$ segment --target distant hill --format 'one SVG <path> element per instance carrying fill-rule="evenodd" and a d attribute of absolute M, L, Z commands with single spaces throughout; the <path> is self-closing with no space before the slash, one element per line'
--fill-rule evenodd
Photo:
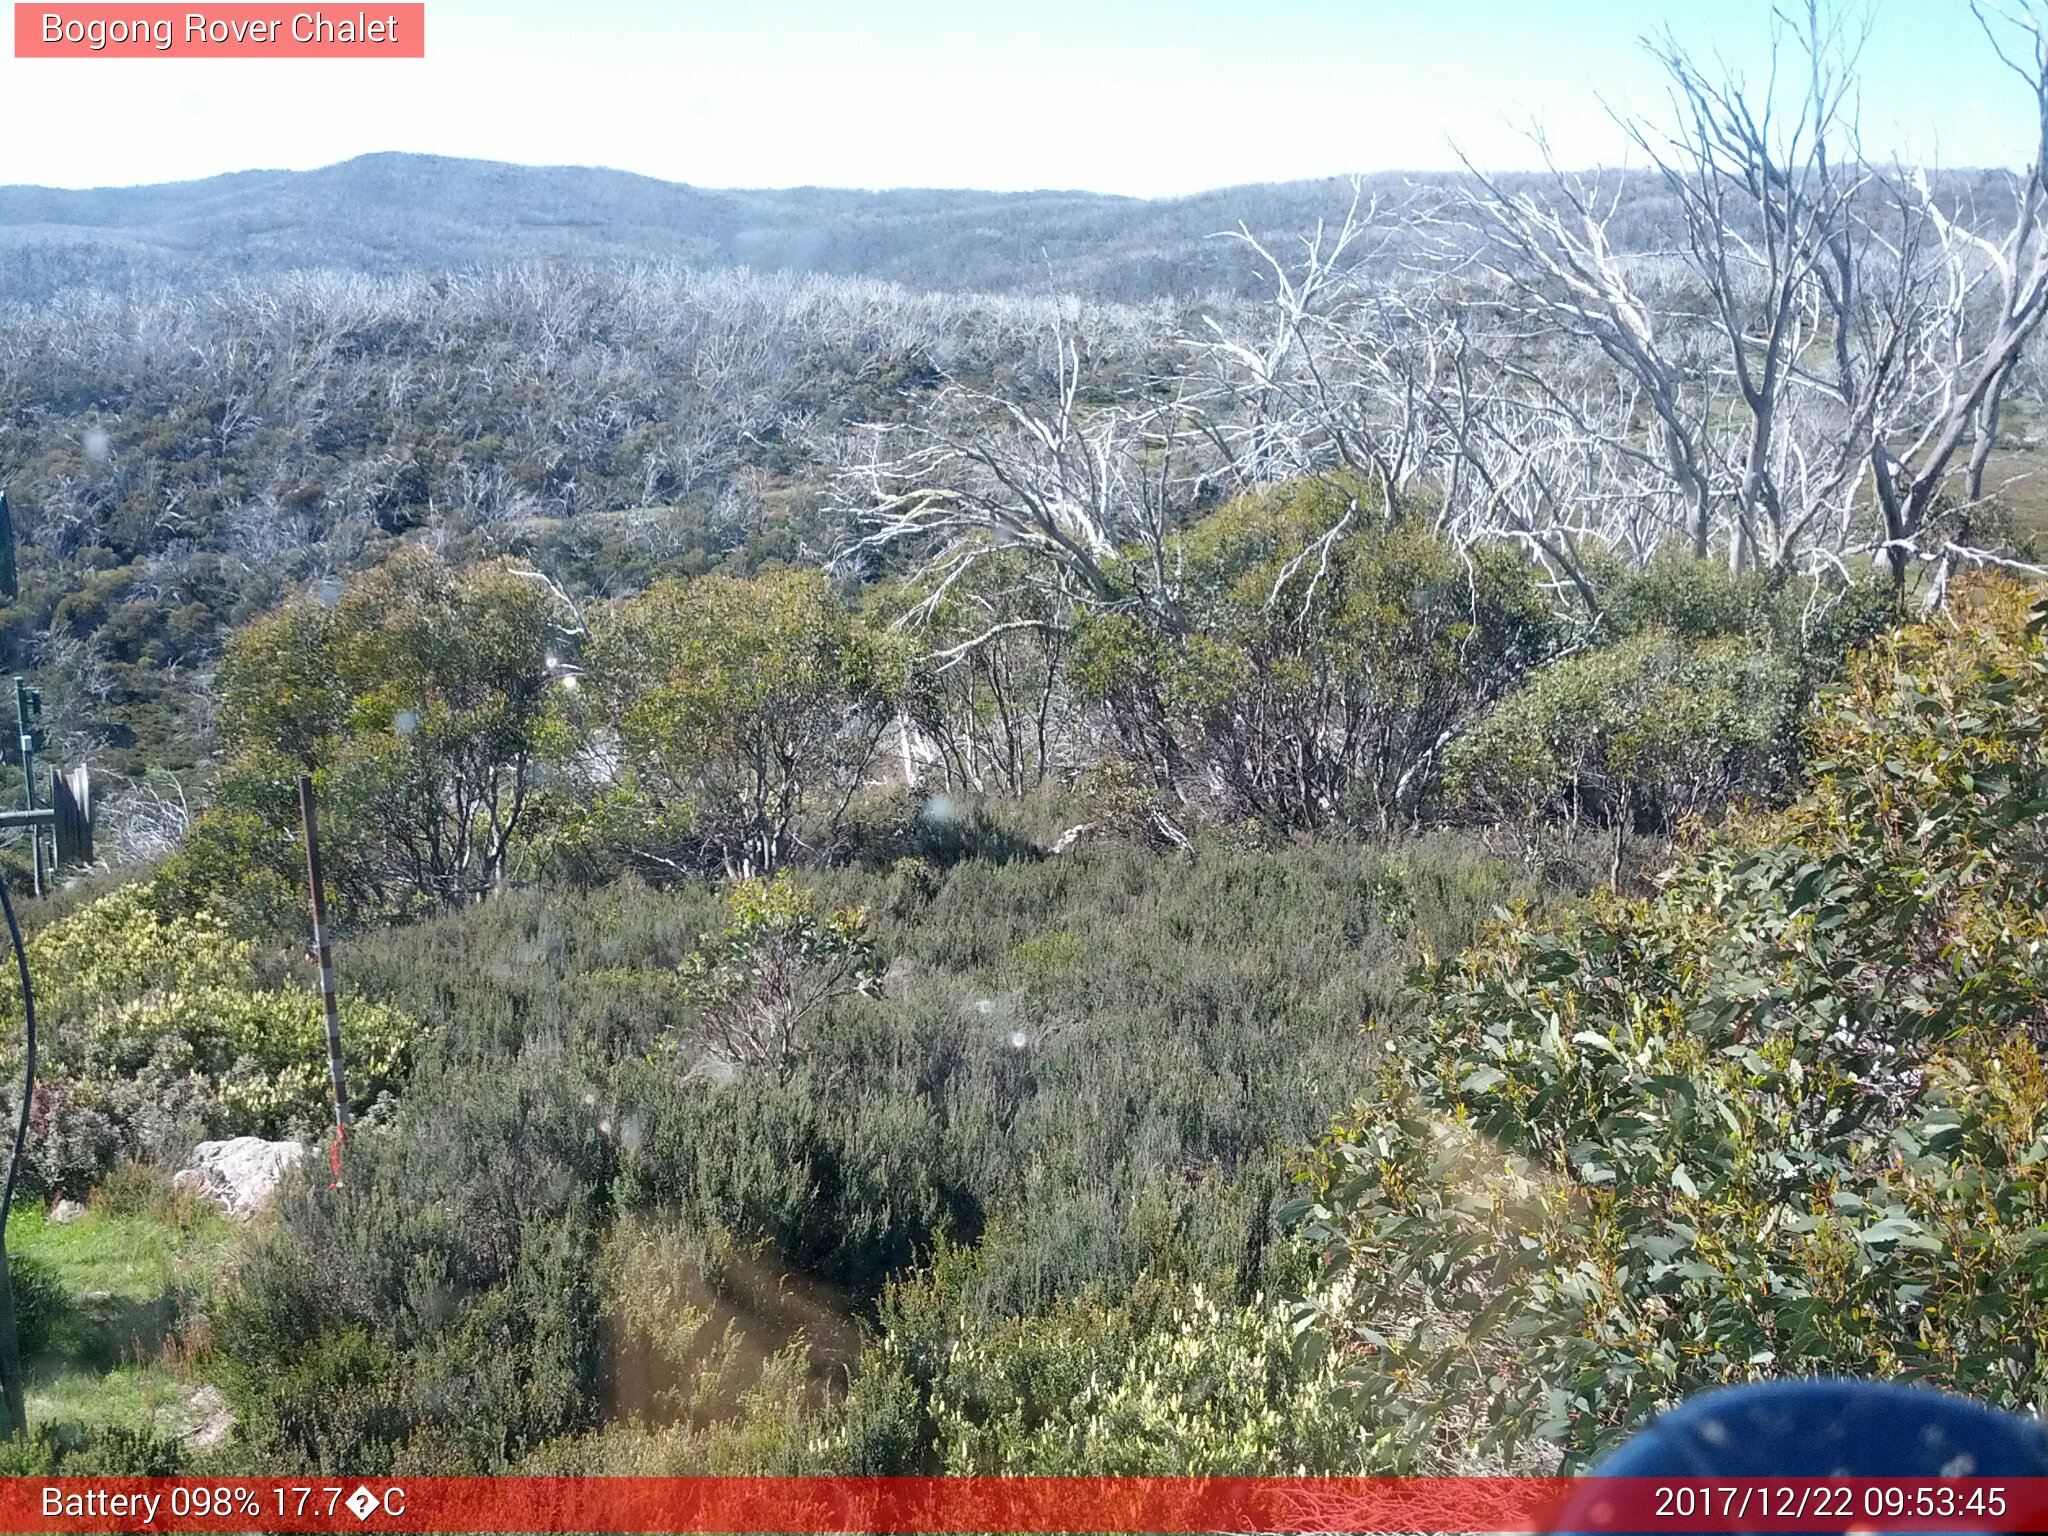
<path fill-rule="evenodd" d="M 492 266 L 520 260 L 640 259 L 877 277 L 922 288 L 1003 292 L 1054 288 L 1117 299 L 1244 289 L 1257 278 L 1240 245 L 1211 238 L 1244 218 L 1261 230 L 1291 234 L 1344 212 L 1350 185 L 1334 180 L 1242 187 L 1175 199 L 1147 200 L 1079 192 L 707 190 L 609 169 L 519 165 L 387 152 L 307 172 L 249 171 L 183 183 L 76 191 L 21 186 L 0 188 L 0 298 L 41 299 L 64 289 L 320 268 L 376 273 Z"/>
<path fill-rule="evenodd" d="M 1177 198 L 1148 200 L 1082 192 L 1003 193 L 951 190 L 709 190 L 603 168 L 537 166 L 385 152 L 306 172 L 248 171 L 183 183 L 82 191 L 0 186 L 0 299 L 40 301 L 73 287 L 112 289 L 309 269 L 385 274 L 491 268 L 524 261 L 644 261 L 879 278 L 923 290 L 994 293 L 1062 291 L 1115 301 L 1253 291 L 1264 286 L 1263 270 L 1241 243 L 1216 237 L 1242 223 L 1281 246 L 1344 214 L 1353 192 L 1348 179 L 1245 185 Z M 1415 252 L 1424 234 L 1395 210 L 1440 198 L 1456 178 L 1382 173 L 1364 188 L 1390 214 L 1370 244 L 1384 262 Z M 1660 248 L 1681 237 L 1674 197 L 1652 173 L 1636 171 L 1623 218 L 1609 233 L 1624 248 Z M 1943 171 L 1937 180 L 1965 219 L 1998 218 L 2010 205 L 2010 179 L 1979 171 Z"/>

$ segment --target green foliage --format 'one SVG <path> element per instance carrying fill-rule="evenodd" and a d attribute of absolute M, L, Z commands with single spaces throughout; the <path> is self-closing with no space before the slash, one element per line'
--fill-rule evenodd
<path fill-rule="evenodd" d="M 302 597 L 237 632 L 222 662 L 219 689 L 220 728 L 226 762 L 215 785 L 214 805 L 200 817 L 168 877 L 180 888 L 263 926 L 287 921 L 286 894 L 303 875 L 295 776 L 310 772 L 318 797 L 330 901 L 343 919 L 454 901 L 489 889 L 504 877 L 532 821 L 538 770 L 554 716 L 547 656 L 552 626 L 546 592 L 497 565 L 456 572 L 421 548 L 407 547 L 347 582 L 331 602 Z"/>
<path fill-rule="evenodd" d="M 1858 584 L 1814 585 L 1790 581 L 1782 571 L 1750 569 L 1736 574 L 1724 562 L 1664 552 L 1643 566 L 1598 574 L 1599 626 L 1607 640 L 1621 640 L 1650 631 L 1667 631 L 1686 642 L 1745 636 L 1757 648 L 1800 657 L 1805 664 L 1825 672 L 1841 662 L 1852 649 L 1881 635 L 1897 621 L 1897 597 L 1889 581 L 1875 577 Z"/>
<path fill-rule="evenodd" d="M 0 1477 L 82 1477 L 119 1478 L 183 1476 L 192 1472 L 185 1450 L 176 1441 L 148 1433 L 116 1427 L 85 1429 L 66 1423 L 32 1426 L 28 1442 L 11 1439 L 0 1441 Z"/>
<path fill-rule="evenodd" d="M 859 1376 L 829 1449 L 838 1464 L 866 1476 L 928 1470 L 951 1475 L 1100 1476 L 1272 1476 L 1366 1472 L 1376 1467 L 1372 1434 L 1346 1399 L 1341 1362 L 1321 1335 L 1294 1330 L 1288 1308 L 1259 1296 L 1237 1304 L 1219 1301 L 1199 1286 L 1149 1280 L 1116 1302 L 1061 1301 L 1033 1316 L 996 1320 L 949 1337 L 946 1309 L 936 1303 L 958 1258 L 942 1263 L 937 1284 L 892 1295 L 887 1330 Z"/>
<path fill-rule="evenodd" d="M 906 689 L 907 657 L 859 622 L 818 573 L 784 569 L 749 581 L 720 576 L 657 583 L 641 596 L 613 606 L 595 622 L 588 693 L 603 733 L 591 771 L 593 804 L 566 841 L 598 858 L 666 877 L 706 869 L 768 875 L 836 827 Z"/>
<path fill-rule="evenodd" d="M 1616 644 L 1551 663 L 1538 671 L 1452 746 L 1446 765 L 1447 792 L 1495 822 L 1594 821 L 1669 832 L 1686 816 L 1724 809 L 1737 794 L 1760 795 L 1782 782 L 1795 748 L 1800 679 L 1794 665 L 1737 637 L 1688 642 L 1670 631 L 1646 630 Z"/>
<path fill-rule="evenodd" d="M 2047 1209 L 2048 1071 L 2040 1056 L 2048 892 L 2037 876 L 2048 850 L 2048 663 L 2040 635 L 2048 609 L 2002 583 L 1965 593 L 1953 615 L 1905 632 L 1859 664 L 1814 724 L 1819 762 L 1807 793 L 1786 811 L 1743 821 L 1687 857 L 1654 899 L 1598 902 L 1549 924 L 1516 919 L 1426 977 L 1435 999 L 1426 1021 L 1317 1156 L 1305 1212 L 1342 1278 L 1322 1310 L 1369 1348 L 1361 1387 L 1377 1415 L 1404 1422 L 1411 1454 L 1429 1459 L 1455 1430 L 1504 1455 L 1532 1434 L 1562 1443 L 1571 1461 L 1591 1457 L 1656 1408 L 1718 1381 L 1818 1371 L 1929 1380 L 1999 1405 L 2038 1403 L 2048 1306 L 2036 1259 Z"/>
<path fill-rule="evenodd" d="M 993 551 L 941 582 L 922 578 L 878 588 L 869 599 L 868 611 L 875 620 L 910 625 L 928 659 L 918 668 L 904 705 L 936 752 L 935 770 L 947 791 L 1022 795 L 1045 781 L 1078 723 L 1078 703 L 1067 672 L 1072 632 L 1056 596 L 1029 558 L 1018 551 Z"/>
<path fill-rule="evenodd" d="M 714 971 L 732 908 L 704 885 L 520 894 L 352 942 L 348 976 L 369 996 L 436 1023 L 391 1127 L 354 1138 L 345 1200 L 286 1208 L 215 1314 L 253 1447 L 276 1464 L 338 1467 L 802 1470 L 856 1456 L 880 1466 L 891 1435 L 912 1466 L 932 1427 L 916 1397 L 843 1433 L 818 1383 L 857 1318 L 893 1329 L 883 1295 L 949 1244 L 975 1249 L 973 1272 L 924 1303 L 934 1331 L 958 1338 L 1058 1304 L 1125 1295 L 1148 1274 L 1169 1290 L 1199 1281 L 1224 1316 L 1306 1278 L 1275 1235 L 1272 1208 L 1288 1150 L 1326 1123 L 1371 1058 L 1356 1019 L 1394 1002 L 1412 944 L 1460 945 L 1515 879 L 1461 835 L 1385 848 L 1320 847 L 1162 859 L 1129 847 L 1080 848 L 1057 859 L 926 866 L 915 902 L 889 903 L 890 870 L 849 868 L 749 889 L 762 914 L 868 908 L 872 944 L 892 961 L 879 995 L 820 1006 L 790 1074 L 690 1071 L 660 1042 L 694 1023 L 674 978 L 706 933 Z"/>
<path fill-rule="evenodd" d="M 161 1158 L 197 1137 L 254 1134 L 275 1137 L 312 1132 L 329 1114 L 326 1036 L 321 1001 L 311 991 L 258 986 L 250 949 L 211 911 L 167 914 L 161 889 L 145 882 L 120 888 L 35 932 L 27 948 L 39 1003 L 39 1082 L 32 1110 L 26 1189 L 85 1195 L 123 1158 Z M 359 1111 L 400 1086 L 419 1026 L 389 1006 L 351 998 L 342 1005 L 352 1095 Z M 19 998 L 0 999 L 0 1017 L 14 1016 L 5 1038 L 18 1040 Z M 7 1075 L 18 1071 L 19 1044 L 10 1044 Z"/>
<path fill-rule="evenodd" d="M 500 1470 L 543 1444 L 593 1427 L 602 1401 L 598 1217 L 610 1179 L 613 1151 L 583 1101 L 587 1078 L 538 1052 L 476 1068 L 429 1067 L 413 1090 L 432 1109 L 350 1138 L 345 1197 L 293 1205 L 253 1243 L 215 1307 L 217 1347 L 253 1454 L 265 1465 L 350 1473 L 470 1473 Z"/>
<path fill-rule="evenodd" d="M 729 922 L 717 936 L 706 935 L 683 967 L 678 981 L 696 1011 L 699 1027 L 727 1064 L 768 1068 L 785 1080 L 808 1047 L 804 1039 L 806 1021 L 834 1000 L 871 991 L 879 974 L 878 956 L 867 936 L 868 915 L 864 909 L 849 906 L 821 915 L 814 897 L 782 871 L 771 880 L 745 879 L 728 888 Z"/>
<path fill-rule="evenodd" d="M 48 1347 L 61 1319 L 68 1299 L 53 1267 L 36 1255 L 15 1249 L 6 1255 L 7 1279 L 12 1298 L 18 1347 L 23 1359 L 32 1359 Z"/>
<path fill-rule="evenodd" d="M 1443 747 L 1456 730 L 1538 661 L 1549 643 L 1550 620 L 1532 570 L 1505 546 L 1459 551 L 1419 525 L 1388 520 L 1364 490 L 1309 480 L 1236 502 L 1192 527 L 1171 550 L 1186 589 L 1171 621 L 1121 609 L 1087 619 L 1077 637 L 1074 673 L 1081 691 L 1104 705 L 1123 752 L 1162 786 L 1206 785 L 1221 814 L 1254 816 L 1282 828 L 1383 826 L 1412 819 L 1432 787 Z"/>
<path fill-rule="evenodd" d="M 1837 588 L 1791 586 L 1780 572 L 1731 573 L 1720 563 L 1666 555 L 1641 568 L 1601 573 L 1595 644 L 1541 666 L 1452 744 L 1446 756 L 1445 809 L 1470 818 L 1529 830 L 1588 821 L 1667 836 L 1691 816 L 1716 817 L 1739 805 L 1775 802 L 1795 784 L 1807 750 L 1800 719 L 1814 696 L 1837 681 L 1853 653 L 1897 622 L 1896 597 L 1884 582 Z"/>

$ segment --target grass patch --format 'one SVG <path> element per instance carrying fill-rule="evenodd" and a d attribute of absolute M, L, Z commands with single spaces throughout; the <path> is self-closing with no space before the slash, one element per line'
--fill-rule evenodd
<path fill-rule="evenodd" d="M 192 1405 L 198 1386 L 173 1369 L 158 1365 L 130 1365 L 103 1372 L 71 1368 L 52 1368 L 32 1373 L 26 1399 L 32 1424 L 59 1423 L 94 1431 L 120 1427 L 172 1437 L 188 1431 L 196 1415 Z"/>
<path fill-rule="evenodd" d="M 52 1223 L 41 1208 L 15 1209 L 7 1225 L 8 1252 L 29 1255 L 47 1268 L 68 1296 L 97 1295 L 128 1302 L 150 1302 L 192 1285 L 217 1270 L 233 1238 L 234 1226 L 211 1207 L 195 1201 L 173 1203 L 161 1212 L 106 1212 L 94 1207 L 72 1222 Z"/>
<path fill-rule="evenodd" d="M 30 1424 L 60 1425 L 68 1432 L 128 1431 L 169 1439 L 199 1436 L 214 1444 L 225 1434 L 225 1399 L 207 1377 L 207 1326 L 201 1306 L 235 1239 L 236 1228 L 203 1201 L 165 1197 L 139 1209 L 100 1202 L 69 1223 L 53 1223 L 39 1206 L 15 1210 L 7 1224 L 8 1250 L 20 1278 L 17 1297 L 33 1286 L 33 1317 L 23 1317 Z"/>

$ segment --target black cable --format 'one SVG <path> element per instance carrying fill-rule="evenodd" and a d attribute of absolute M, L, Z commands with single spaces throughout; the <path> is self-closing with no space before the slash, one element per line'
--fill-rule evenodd
<path fill-rule="evenodd" d="M 0 875 L 0 913 L 4 913 L 17 964 L 22 991 L 26 1039 L 24 1083 L 16 1130 L 4 1188 L 0 1188 L 0 1392 L 4 1392 L 10 1431 L 16 1439 L 26 1439 L 28 1431 L 25 1404 L 25 1383 L 20 1355 L 17 1321 L 5 1244 L 6 1227 L 25 1148 L 35 1082 L 36 1040 L 32 989 L 24 944 L 4 878 Z"/>
<path fill-rule="evenodd" d="M 4 1251 L 5 1229 L 13 1198 L 29 1125 L 36 1064 L 36 1031 L 31 983 L 23 940 L 4 878 L 0 878 L 0 912 L 4 914 L 17 965 L 22 993 L 25 1024 L 25 1071 L 22 1098 L 5 1185 L 0 1191 L 0 1251 Z"/>

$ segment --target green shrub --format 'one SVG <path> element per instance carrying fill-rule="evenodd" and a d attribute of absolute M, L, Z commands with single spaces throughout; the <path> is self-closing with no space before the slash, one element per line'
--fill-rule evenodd
<path fill-rule="evenodd" d="M 253 974 L 251 948 L 210 911 L 168 914 L 158 888 L 144 882 L 121 888 L 36 931 L 27 948 L 39 1002 L 39 1079 L 33 1112 L 26 1189 L 84 1195 L 122 1159 L 162 1158 L 201 1136 L 310 1134 L 330 1114 L 325 1023 L 320 999 L 309 991 L 260 987 Z M 341 1011 L 351 1090 L 358 1112 L 400 1085 L 419 1027 L 391 1007 L 350 998 Z M 19 1062 L 18 1024 L 6 1030 L 7 1057 Z M 19 1015 L 19 999 L 0 999 L 0 1018 Z"/>
<path fill-rule="evenodd" d="M 587 805 L 563 835 L 563 854 L 573 862 L 635 869 L 659 879 L 708 870 L 766 877 L 836 827 L 909 687 L 909 654 L 894 638 L 862 624 L 818 572 L 791 569 L 745 581 L 723 576 L 657 583 L 639 596 L 606 609 L 595 622 L 587 695 L 597 750 Z"/>
<path fill-rule="evenodd" d="M 1499 545 L 1460 550 L 1419 524 L 1388 518 L 1372 490 L 1305 480 L 1233 502 L 1187 529 L 1169 552 L 1184 591 L 1169 615 L 1119 608 L 1086 618 L 1075 637 L 1073 675 L 1080 692 L 1100 705 L 1122 755 L 1156 785 L 1173 789 L 1221 814 L 1301 830 L 1401 824 L 1413 819 L 1433 786 L 1442 746 L 1457 729 L 1514 684 L 1550 648 L 1552 623 L 1532 569 L 1513 549 Z"/>
<path fill-rule="evenodd" d="M 867 937 L 868 913 L 857 906 L 821 914 L 814 897 L 781 871 L 772 880 L 750 879 L 735 882 L 727 891 L 729 921 L 719 934 L 705 936 L 681 969 L 680 986 L 696 1012 L 698 1031 L 720 1062 L 733 1067 L 766 1068 L 785 1081 L 799 1058 L 808 1051 L 808 1020 L 837 1000 L 871 992 L 879 975 L 878 957 Z"/>
<path fill-rule="evenodd" d="M 201 1214 L 200 1197 L 174 1185 L 170 1173 L 160 1165 L 128 1159 L 114 1165 L 91 1192 L 93 1211 L 116 1216 L 140 1216 L 180 1231 L 189 1229 Z"/>
<path fill-rule="evenodd" d="M 192 1470 L 185 1448 L 174 1440 L 120 1426 L 84 1427 L 71 1422 L 31 1426 L 29 1440 L 0 1439 L 0 1477 L 82 1477 L 112 1478 L 188 1476 Z"/>
<path fill-rule="evenodd" d="M 1687 642 L 1744 637 L 1755 648 L 1795 657 L 1816 677 L 1830 675 L 1855 649 L 1880 636 L 1898 622 L 1898 598 L 1889 581 L 1874 576 L 1855 584 L 1791 581 L 1782 570 L 1750 569 L 1736 574 L 1722 561 L 1665 551 L 1640 568 L 1597 573 L 1600 631 L 1609 643 L 1660 630 Z"/>
<path fill-rule="evenodd" d="M 1298 1283 L 1271 1211 L 1288 1151 L 1328 1122 L 1373 1054 L 1356 1021 L 1395 1002 L 1413 945 L 1462 946 L 1490 906 L 1529 885 L 1462 833 L 1386 845 L 1206 850 L 1193 861 L 1110 844 L 1035 862 L 968 859 L 924 874 L 917 902 L 889 903 L 890 870 L 847 867 L 789 883 L 817 913 L 867 907 L 873 946 L 893 959 L 881 996 L 838 998 L 815 1012 L 791 1074 L 695 1071 L 660 1042 L 693 1024 L 674 977 L 707 932 L 715 965 L 731 908 L 702 884 L 520 894 L 352 941 L 345 974 L 362 994 L 434 1023 L 391 1125 L 353 1138 L 342 1192 L 282 1211 L 214 1312 L 252 1450 L 273 1464 L 363 1467 L 801 1470 L 818 1464 L 813 1440 L 872 1467 L 929 1430 L 914 1399 L 906 1423 L 856 1390 L 843 1443 L 823 1383 L 855 1321 L 894 1330 L 882 1298 L 950 1246 L 975 1249 L 974 1271 L 935 1299 L 932 1329 L 954 1336 L 1156 1282 L 1201 1285 L 1223 1315 Z M 708 1418 L 632 1391 L 621 1351 L 643 1364 L 677 1351 L 715 1376 Z M 653 1317 L 664 1285 L 679 1306 L 673 1329 L 620 1332 L 624 1312 Z M 628 1230 L 676 1244 L 659 1265 L 624 1263 Z M 768 1322 L 750 1297 L 765 1288 L 810 1310 Z M 745 1350 L 721 1357 L 730 1321 Z"/>
<path fill-rule="evenodd" d="M 1367 1471 L 1380 1463 L 1371 1435 L 1347 1397 L 1340 1360 L 1323 1336 L 1296 1331 L 1288 1308 L 1256 1295 L 1237 1305 L 1217 1300 L 1197 1284 L 1150 1278 L 1112 1304 L 1089 1298 L 1058 1302 L 1031 1316 L 992 1320 L 965 1331 L 951 1323 L 947 1291 L 959 1292 L 970 1256 L 943 1259 L 931 1280 L 894 1292 L 884 1313 L 888 1328 L 858 1374 L 830 1452 L 848 1470 L 868 1474 L 929 1470 L 952 1475 L 1124 1476 L 1244 1476 Z"/>
<path fill-rule="evenodd" d="M 284 921 L 305 860 L 295 779 L 311 774 L 320 800 L 324 865 L 332 909 L 343 922 L 469 899 L 504 879 L 536 819 L 540 763 L 555 738 L 549 597 L 541 587 L 491 563 L 457 571 L 420 546 L 402 546 L 345 583 L 330 603 L 302 596 L 237 631 L 226 648 L 217 689 L 225 760 L 186 847 L 171 858 L 165 877 L 186 903 L 203 901 L 260 932 Z"/>
<path fill-rule="evenodd" d="M 1814 723 L 1818 765 L 1807 793 L 1786 811 L 1746 819 L 1687 856 L 1653 899 L 1598 901 L 1548 923 L 1516 918 L 1424 978 L 1434 997 L 1425 1024 L 1386 1059 L 1367 1103 L 1340 1123 L 1317 1157 L 1303 1211 L 1339 1278 L 1318 1309 L 1361 1346 L 1363 1399 L 1425 1465 L 1455 1438 L 1507 1456 L 1531 1436 L 1557 1441 L 1572 1462 L 1593 1456 L 1655 1409 L 1706 1386 L 1753 1376 L 1826 1372 L 1928 1380 L 1998 1405 L 2030 1408 L 2047 1388 L 2048 1289 L 2037 1261 L 2048 1210 L 2048 1071 L 2038 1046 L 2047 969 L 2048 669 L 2041 636 L 2048 608 L 1994 583 L 1963 594 L 1954 613 L 1903 633 L 1861 662 Z"/>
<path fill-rule="evenodd" d="M 1738 637 L 1691 642 L 1667 631 L 1649 630 L 1613 645 L 1549 664 L 1501 702 L 1450 749 L 1446 774 L 1448 793 L 1492 822 L 1578 821 L 1670 832 L 1687 816 L 1726 810 L 1737 797 L 1761 798 L 1782 785 L 1795 761 L 1800 678 L 1795 665 Z"/>
<path fill-rule="evenodd" d="M 11 1251 L 7 1256 L 7 1272 L 13 1300 L 19 1349 L 23 1359 L 33 1358 L 46 1348 L 69 1300 L 55 1270 L 45 1261 L 29 1253 Z"/>
<path fill-rule="evenodd" d="M 615 1155 L 584 1098 L 590 1079 L 537 1050 L 519 1061 L 425 1072 L 414 1088 L 424 1109 L 350 1138 L 342 1188 L 281 1209 L 277 1223 L 255 1238 L 215 1306 L 215 1339 L 253 1451 L 280 1466 L 343 1472 L 479 1473 L 501 1471 L 543 1443 L 593 1428 L 603 1399 L 598 1321 L 602 1302 L 598 1220 L 607 1200 Z"/>

